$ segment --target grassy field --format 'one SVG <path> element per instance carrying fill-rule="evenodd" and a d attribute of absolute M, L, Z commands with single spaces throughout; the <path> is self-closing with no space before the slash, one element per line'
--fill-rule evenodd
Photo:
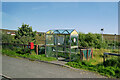
<path fill-rule="evenodd" d="M 117 54 L 118 53 L 118 49 L 113 50 L 111 49 L 93 49 L 93 59 L 90 59 L 89 62 L 94 65 L 98 64 L 103 62 L 103 53 L 105 52 L 112 53 L 116 53 Z M 116 58 L 116 56 L 109 56 L 111 55 L 107 56 L 107 58 L 105 59 Z"/>
<path fill-rule="evenodd" d="M 105 52 L 110 53 L 114 53 L 118 54 L 118 51 L 120 50 L 116 49 L 112 50 L 114 49 L 93 49 L 93 58 L 92 58 L 86 61 L 93 65 L 97 65 L 98 64 L 103 63 L 103 53 Z M 106 60 L 113 59 L 115 59 L 119 57 L 115 56 L 108 55 L 107 57 L 106 55 Z"/>
<path fill-rule="evenodd" d="M 81 69 L 88 70 L 100 73 L 102 75 L 106 75 L 104 76 L 115 78 L 120 78 L 120 60 L 118 60 L 118 57 L 114 56 L 106 56 L 106 60 L 104 64 L 103 61 L 103 54 L 104 52 L 115 53 L 117 54 L 118 52 L 117 48 L 116 50 L 104 49 L 93 49 L 93 59 L 85 60 L 81 61 L 77 61 L 69 62 L 65 65 L 68 65 L 72 67 L 80 69 L 79 68 Z"/>

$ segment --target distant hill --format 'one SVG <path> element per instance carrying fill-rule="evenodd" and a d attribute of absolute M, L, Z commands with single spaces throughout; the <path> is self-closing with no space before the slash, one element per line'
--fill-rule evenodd
<path fill-rule="evenodd" d="M 120 41 L 120 35 L 116 35 L 116 36 L 112 34 L 103 34 L 103 38 L 106 40 L 115 41 L 113 40 Z M 12 30 L 4 29 L 0 29 L 1 32 L 1 30 L 7 33 L 8 34 L 15 35 L 15 32 L 18 30 Z M 37 32 L 37 34 L 40 34 L 45 35 L 45 34 L 45 32 Z M 45 38 L 45 37 L 44 35 L 44 40 Z M 42 37 L 43 37 L 43 36 L 42 35 Z M 116 38 L 116 39 L 115 40 L 115 38 Z"/>
<path fill-rule="evenodd" d="M 8 34 L 15 35 L 15 32 L 17 32 L 17 30 L 12 30 L 4 29 L 0 29 L 0 31 L 5 32 Z M 37 32 L 37 34 L 45 34 L 45 32 Z"/>
<path fill-rule="evenodd" d="M 115 41 L 113 40 L 120 41 L 120 35 L 107 34 L 103 34 L 103 38 L 106 40 Z"/>
<path fill-rule="evenodd" d="M 0 31 L 4 32 L 8 34 L 15 35 L 15 32 L 18 30 L 12 30 L 4 29 L 0 29 Z"/>

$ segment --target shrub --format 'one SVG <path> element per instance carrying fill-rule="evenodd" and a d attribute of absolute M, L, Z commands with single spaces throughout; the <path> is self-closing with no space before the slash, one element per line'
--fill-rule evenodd
<path fill-rule="evenodd" d="M 109 75 L 114 76 L 115 74 L 114 70 L 116 69 L 112 67 L 107 67 L 104 69 L 104 73 Z"/>
<path fill-rule="evenodd" d="M 90 65 L 92 64 L 86 61 L 82 61 L 82 65 L 88 66 L 92 66 Z"/>
<path fill-rule="evenodd" d="M 31 55 L 36 55 L 36 54 L 35 50 L 32 50 L 30 51 Z"/>
<path fill-rule="evenodd" d="M 115 71 L 115 76 L 118 78 L 120 78 L 120 68 L 117 67 Z"/>
<path fill-rule="evenodd" d="M 45 48 L 41 47 L 37 49 L 39 49 L 39 54 L 45 54 Z"/>
<path fill-rule="evenodd" d="M 106 66 L 103 65 L 102 63 L 96 65 L 93 65 L 89 62 L 88 61 L 81 61 L 81 62 L 68 62 L 66 65 L 72 66 L 70 66 L 75 68 L 82 68 L 82 69 L 87 69 L 88 70 L 99 72 L 100 74 L 102 74 L 102 75 L 106 75 L 106 76 L 111 77 L 112 76 L 112 77 L 120 78 L 120 68 L 117 65 L 120 64 L 117 62 L 117 64 L 114 63 L 117 61 L 117 59 L 110 59 L 108 60 L 105 63 Z M 107 65 L 108 62 L 108 65 Z M 114 64 L 112 65 L 112 64 Z M 108 66 L 109 65 L 109 66 Z"/>
<path fill-rule="evenodd" d="M 94 67 L 88 67 L 88 70 L 95 71 L 96 71 L 98 70 Z"/>
<path fill-rule="evenodd" d="M 116 59 L 109 59 L 105 61 L 104 66 L 119 66 L 119 61 Z"/>
<path fill-rule="evenodd" d="M 99 66 L 97 70 L 99 73 L 104 73 L 104 66 Z"/>

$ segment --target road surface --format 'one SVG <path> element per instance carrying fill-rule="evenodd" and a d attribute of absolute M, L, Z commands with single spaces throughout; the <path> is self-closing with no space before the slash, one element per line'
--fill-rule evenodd
<path fill-rule="evenodd" d="M 102 76 L 96 73 L 82 70 L 76 71 L 77 70 L 72 70 L 72 69 L 56 65 L 52 64 L 45 63 L 36 61 L 30 61 L 26 59 L 18 58 L 14 58 L 6 56 L 3 56 L 2 59 L 2 63 L 3 61 L 2 66 L 2 74 L 12 78 L 104 78 L 104 76 Z"/>

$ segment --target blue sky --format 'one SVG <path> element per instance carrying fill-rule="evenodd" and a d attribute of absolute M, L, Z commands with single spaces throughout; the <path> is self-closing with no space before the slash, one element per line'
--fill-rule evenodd
<path fill-rule="evenodd" d="M 100 29 L 103 28 L 104 28 L 104 33 L 111 34 L 117 34 L 118 32 L 118 3 L 116 2 L 2 2 L 2 28 L 5 29 L 17 30 L 22 24 L 23 23 L 28 24 L 33 27 L 33 30 L 44 32 L 48 31 L 50 29 L 75 29 L 79 32 L 83 32 L 86 33 L 90 32 L 95 33 L 100 33 Z"/>

